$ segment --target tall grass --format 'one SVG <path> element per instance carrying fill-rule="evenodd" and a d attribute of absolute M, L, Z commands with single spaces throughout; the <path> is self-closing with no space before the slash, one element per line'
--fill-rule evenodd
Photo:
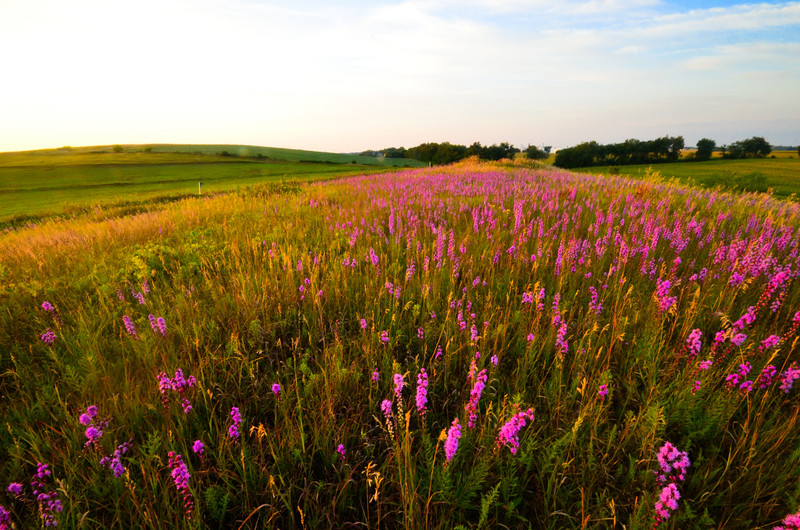
<path fill-rule="evenodd" d="M 755 194 L 735 195 L 648 181 L 468 164 L 356 178 L 280 190 L 264 187 L 237 194 L 186 200 L 127 217 L 51 221 L 0 236 L 0 413 L 0 478 L 23 486 L 22 493 L 0 493 L 0 503 L 20 526 L 36 526 L 48 512 L 64 527 L 432 527 L 587 528 L 592 527 L 769 528 L 798 510 L 800 451 L 798 388 L 786 389 L 796 367 L 800 207 Z M 39 462 L 52 471 L 38 490 L 56 491 L 63 508 L 59 513 L 33 498 L 31 483 Z M 682 479 L 664 471 L 663 447 L 686 453 L 690 466 Z M 679 491 L 678 507 L 663 513 L 664 487 Z M 427 402 L 421 411 L 417 399 L 421 370 L 427 373 Z M 94 418 L 82 417 L 92 404 L 99 409 Z"/>

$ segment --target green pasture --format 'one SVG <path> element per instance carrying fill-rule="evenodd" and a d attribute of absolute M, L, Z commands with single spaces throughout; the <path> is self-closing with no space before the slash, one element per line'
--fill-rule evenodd
<path fill-rule="evenodd" d="M 685 161 L 681 162 L 648 165 L 612 166 L 601 166 L 584 168 L 575 171 L 593 174 L 616 174 L 635 177 L 642 177 L 649 171 L 656 171 L 666 178 L 674 178 L 685 184 L 699 185 L 710 188 L 719 186 L 723 188 L 765 192 L 769 189 L 773 190 L 775 196 L 784 198 L 794 194 L 800 195 L 800 159 L 795 152 L 775 152 L 775 158 L 770 157 L 761 159 L 714 159 L 702 162 Z"/>
<path fill-rule="evenodd" d="M 198 182 L 202 182 L 202 192 L 218 192 L 268 182 L 316 180 L 383 170 L 391 168 L 372 165 L 290 161 L 260 160 L 191 152 L 165 152 L 145 150 L 147 146 L 123 146 L 121 152 L 114 152 L 111 146 L 87 148 L 72 148 L 14 153 L 0 153 L 0 222 L 18 218 L 29 218 L 62 212 L 66 209 L 111 202 L 145 201 L 158 197 L 198 194 Z M 209 154 L 222 146 L 206 146 Z M 319 159 L 326 153 L 317 153 Z"/>

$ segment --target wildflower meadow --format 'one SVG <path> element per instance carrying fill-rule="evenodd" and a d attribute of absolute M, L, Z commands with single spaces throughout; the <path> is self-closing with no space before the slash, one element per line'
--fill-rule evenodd
<path fill-rule="evenodd" d="M 598 528 L 800 528 L 800 280 L 800 205 L 763 194 L 733 194 L 682 186 L 651 176 L 637 179 L 468 162 L 457 165 L 353 177 L 303 186 L 264 186 L 165 204 L 156 209 L 116 216 L 100 208 L 83 215 L 4 230 L 0 238 L 0 528 Z"/>

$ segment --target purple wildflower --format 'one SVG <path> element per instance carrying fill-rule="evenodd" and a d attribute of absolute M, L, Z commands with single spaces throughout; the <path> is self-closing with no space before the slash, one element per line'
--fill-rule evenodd
<path fill-rule="evenodd" d="M 389 338 L 388 331 L 384 330 L 383 329 L 380 333 L 380 339 L 382 343 L 386 344 L 389 342 Z"/>
<path fill-rule="evenodd" d="M 0 505 L 0 530 L 11 530 L 11 520 L 10 513 L 4 506 Z"/>
<path fill-rule="evenodd" d="M 669 518 L 672 511 L 677 510 L 680 497 L 680 493 L 677 487 L 673 482 L 663 488 L 659 496 L 659 500 L 655 504 L 657 525 L 660 522 Z"/>
<path fill-rule="evenodd" d="M 129 316 L 125 315 L 123 317 L 123 322 L 125 326 L 127 333 L 135 338 L 138 338 L 137 332 L 133 323 Z"/>
<path fill-rule="evenodd" d="M 58 498 L 58 492 L 47 485 L 46 483 L 51 474 L 48 464 L 37 463 L 37 472 L 34 476 L 31 482 L 34 497 L 38 503 L 40 517 L 46 527 L 59 525 L 55 515 L 61 512 L 63 508 L 61 502 Z"/>
<path fill-rule="evenodd" d="M 470 395 L 470 399 L 468 403 L 465 407 L 465 409 L 469 416 L 468 425 L 469 428 L 473 428 L 477 419 L 478 404 L 488 378 L 486 369 L 482 369 L 477 375 L 472 389 Z"/>
<path fill-rule="evenodd" d="M 41 306 L 43 310 L 49 312 L 54 310 L 54 306 L 49 302 L 48 301 L 44 301 Z"/>
<path fill-rule="evenodd" d="M 281 389 L 281 388 L 280 384 L 276 382 L 272 385 L 271 389 L 275 397 L 280 397 Z"/>
<path fill-rule="evenodd" d="M 459 440 L 461 436 L 461 428 L 458 417 L 452 423 L 450 428 L 448 430 L 446 439 L 444 445 L 446 460 L 445 464 L 449 463 L 454 457 L 457 451 Z"/>
<path fill-rule="evenodd" d="M 663 484 L 668 481 L 672 482 L 685 480 L 685 475 L 690 465 L 687 453 L 679 451 L 676 447 L 669 442 L 666 442 L 660 449 L 657 456 L 661 472 L 657 474 L 658 483 Z"/>
<path fill-rule="evenodd" d="M 205 449 L 204 443 L 200 440 L 195 440 L 192 447 L 193 452 L 199 456 L 202 459 L 204 455 L 204 447 Z"/>
<path fill-rule="evenodd" d="M 731 343 L 732 343 L 738 347 L 739 346 L 746 340 L 747 337 L 748 336 L 742 333 L 739 333 L 732 338 L 731 339 Z"/>
<path fill-rule="evenodd" d="M 783 519 L 782 524 L 773 528 L 773 530 L 800 530 L 800 511 L 796 512 L 798 513 L 788 515 Z"/>
<path fill-rule="evenodd" d="M 50 345 L 54 342 L 57 337 L 55 333 L 48 328 L 47 328 L 45 332 L 40 337 L 40 338 L 45 344 Z"/>
<path fill-rule="evenodd" d="M 792 365 L 784 372 L 780 373 L 781 383 L 780 389 L 787 395 L 792 388 L 794 380 L 800 379 L 800 368 L 799 370 L 796 362 L 792 362 Z"/>
<path fill-rule="evenodd" d="M 603 401 L 608 394 L 608 388 L 607 384 L 601 384 L 598 390 L 598 395 L 602 401 Z"/>
<path fill-rule="evenodd" d="M 170 474 L 173 480 L 175 487 L 182 496 L 184 501 L 184 511 L 187 516 L 191 518 L 194 504 L 192 495 L 189 489 L 189 482 L 191 475 L 180 454 L 171 451 L 168 453 L 169 459 Z"/>
<path fill-rule="evenodd" d="M 241 425 L 241 418 L 240 413 L 238 407 L 232 407 L 230 414 L 233 422 L 230 426 L 228 431 L 229 437 L 234 438 L 239 438 L 240 434 L 239 432 L 239 428 Z"/>
<path fill-rule="evenodd" d="M 427 397 L 428 375 L 423 367 L 417 377 L 416 400 L 416 407 L 419 413 L 424 415 L 426 411 Z"/>
<path fill-rule="evenodd" d="M 402 391 L 404 384 L 403 376 L 399 373 L 395 373 L 393 377 L 394 387 L 394 393 L 399 401 L 402 397 Z"/>
<path fill-rule="evenodd" d="M 362 318 L 360 321 L 360 324 L 362 329 L 366 329 L 367 327 L 367 322 L 366 320 Z"/>
<path fill-rule="evenodd" d="M 700 329 L 694 329 L 690 334 L 686 342 L 689 357 L 693 358 L 697 356 L 700 351 L 702 347 L 702 333 Z"/>
<path fill-rule="evenodd" d="M 497 447 L 503 446 L 507 446 L 512 454 L 516 454 L 519 447 L 519 432 L 526 424 L 528 420 L 533 421 L 534 418 L 533 409 L 529 408 L 528 410 L 519 412 L 503 425 L 501 427 L 496 440 Z"/>
<path fill-rule="evenodd" d="M 380 374 L 376 367 L 372 373 L 371 378 L 371 379 L 374 383 L 375 382 L 379 381 Z"/>
<path fill-rule="evenodd" d="M 18 497 L 22 495 L 23 487 L 22 483 L 13 482 L 8 485 L 7 491 L 11 494 Z"/>
<path fill-rule="evenodd" d="M 339 444 L 337 447 L 337 452 L 339 453 L 340 457 L 341 460 L 344 461 L 346 456 L 346 452 L 345 448 L 343 444 Z"/>

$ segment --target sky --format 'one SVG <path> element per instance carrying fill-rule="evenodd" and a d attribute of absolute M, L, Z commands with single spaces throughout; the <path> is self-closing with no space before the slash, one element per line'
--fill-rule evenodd
<path fill-rule="evenodd" d="M 800 144 L 800 2 L 741 3 L 718 1 L 619 0 L 415 0 L 398 1 L 204 0 L 0 0 L 0 151 L 87 145 L 154 143 L 244 144 L 339 152 L 351 152 L 436 142 L 528 145 L 564 147 L 590 140 L 606 143 L 682 135 L 689 146 L 701 138 L 712 138 L 720 145 L 759 135 L 774 145 Z"/>

